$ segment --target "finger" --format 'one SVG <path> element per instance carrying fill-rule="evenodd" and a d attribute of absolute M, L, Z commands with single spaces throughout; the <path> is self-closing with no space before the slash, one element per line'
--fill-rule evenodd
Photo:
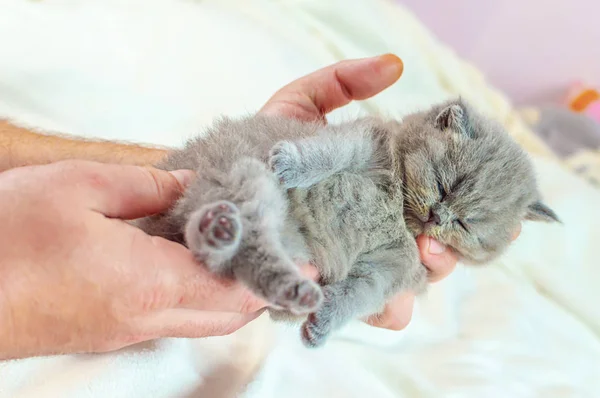
<path fill-rule="evenodd" d="M 145 269 L 148 276 L 154 275 L 156 283 L 155 289 L 163 299 L 162 304 L 165 308 L 191 309 L 206 311 L 248 313 L 253 312 L 265 307 L 267 303 L 256 296 L 240 283 L 229 277 L 219 276 L 212 272 L 195 258 L 192 252 L 183 245 L 159 237 L 149 236 L 142 231 L 129 225 L 125 225 L 134 236 L 127 245 L 130 247 L 132 267 Z M 116 222 L 122 222 L 117 220 L 110 220 Z"/>
<path fill-rule="evenodd" d="M 428 269 L 430 282 L 436 282 L 441 280 L 448 276 L 455 268 L 458 261 L 456 254 L 442 244 L 435 240 L 426 236 L 421 235 L 417 237 L 417 244 L 419 248 L 421 260 L 425 267 Z"/>
<path fill-rule="evenodd" d="M 246 314 L 255 312 L 268 307 L 269 303 L 256 295 L 244 285 L 235 280 L 215 275 L 203 270 L 189 279 L 182 281 L 183 293 L 175 306 L 176 308 L 200 310 L 210 312 L 224 312 Z"/>
<path fill-rule="evenodd" d="M 261 315 L 263 311 L 259 311 L 248 314 L 243 314 L 219 312 L 207 312 L 188 309 L 170 309 L 157 313 L 151 314 L 136 325 L 141 334 L 154 336 L 154 338 L 200 338 L 214 336 L 221 336 L 228 335 L 238 330 Z"/>
<path fill-rule="evenodd" d="M 172 205 L 175 200 L 180 197 L 187 184 L 192 180 L 194 173 L 188 170 L 181 170 L 170 172 L 147 167 L 103 164 L 91 162 L 77 162 L 66 166 L 67 177 L 72 185 L 77 187 L 80 194 L 85 195 L 86 206 L 109 217 L 128 219 L 138 218 L 162 212 Z"/>
<path fill-rule="evenodd" d="M 397 331 L 405 329 L 408 325 L 412 318 L 415 296 L 411 293 L 401 293 L 393 298 L 386 306 L 382 313 L 373 315 L 367 319 L 367 323 L 373 326 Z"/>
<path fill-rule="evenodd" d="M 223 312 L 251 313 L 267 307 L 269 303 L 256 295 L 241 283 L 232 278 L 219 276 L 208 270 L 206 266 L 197 261 L 190 250 L 179 244 L 159 237 L 148 236 L 140 230 L 128 225 L 123 225 L 134 236 L 129 238 L 130 242 L 126 245 L 131 248 L 131 261 L 135 262 L 134 266 L 145 268 L 150 276 L 153 273 L 158 275 L 158 288 L 161 296 L 166 297 L 165 301 L 168 308 L 190 309 L 206 311 Z M 318 272 L 314 266 L 307 264 L 300 267 L 300 272 L 305 276 L 314 280 L 318 279 Z"/>
<path fill-rule="evenodd" d="M 206 311 L 251 313 L 267 307 L 269 303 L 249 290 L 246 286 L 230 277 L 225 277 L 217 275 L 208 270 L 206 266 L 197 261 L 189 250 L 182 245 L 157 237 L 150 237 L 139 231 L 143 236 L 137 239 L 133 249 L 135 252 L 133 257 L 144 263 L 147 268 L 151 262 L 161 276 L 161 280 L 166 281 L 162 286 L 167 296 L 172 297 L 170 301 L 172 308 L 191 309 Z M 315 267 L 307 264 L 300 268 L 301 273 L 312 279 L 316 279 L 318 275 Z"/>
<path fill-rule="evenodd" d="M 376 57 L 342 61 L 303 77 L 282 88 L 267 102 L 260 112 L 264 114 L 289 116 L 302 120 L 313 120 L 318 119 L 330 111 L 345 105 L 354 100 L 361 100 L 371 97 L 387 88 L 399 79 L 403 71 L 403 63 L 397 56 L 389 54 Z"/>
<path fill-rule="evenodd" d="M 195 275 L 182 275 L 182 285 L 185 286 L 183 294 L 177 305 L 178 308 L 193 308 L 198 310 L 228 312 L 251 313 L 269 307 L 270 303 L 263 298 L 254 293 L 245 285 L 233 279 L 224 277 L 220 277 L 207 271 L 205 267 L 201 266 L 203 269 L 194 271 Z M 314 280 L 318 278 L 318 273 L 315 267 L 310 265 L 304 265 L 300 270 L 303 275 Z"/>
<path fill-rule="evenodd" d="M 310 264 L 303 264 L 305 265 L 301 265 L 300 270 L 303 275 L 308 278 L 309 278 L 314 281 L 318 281 L 318 280 L 320 276 L 318 270 L 314 265 Z"/>
<path fill-rule="evenodd" d="M 512 241 L 516 240 L 520 235 L 522 229 L 522 225 L 520 222 L 516 230 L 511 237 Z"/>

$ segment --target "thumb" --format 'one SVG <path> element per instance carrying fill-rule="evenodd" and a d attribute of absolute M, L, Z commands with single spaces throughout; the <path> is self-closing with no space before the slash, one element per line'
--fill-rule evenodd
<path fill-rule="evenodd" d="M 84 170 L 80 170 L 79 176 L 87 189 L 87 206 L 109 217 L 125 219 L 133 219 L 151 215 L 164 211 L 170 207 L 181 195 L 194 176 L 193 172 L 189 170 L 179 170 L 170 172 L 148 167 L 97 164 L 88 167 Z"/>
<path fill-rule="evenodd" d="M 455 253 L 444 245 L 432 238 L 423 235 L 419 235 L 416 240 L 419 248 L 421 260 L 423 264 L 428 270 L 430 282 L 436 282 L 448 276 L 453 271 L 456 266 L 458 259 Z"/>

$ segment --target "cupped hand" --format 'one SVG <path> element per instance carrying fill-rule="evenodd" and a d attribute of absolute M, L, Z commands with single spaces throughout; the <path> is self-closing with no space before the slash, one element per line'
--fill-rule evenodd
<path fill-rule="evenodd" d="M 0 230 L 3 237 L 0 244 L 0 359 L 69 353 L 109 351 L 139 342 L 161 337 L 200 337 L 228 334 L 256 318 L 265 305 L 239 284 L 215 277 L 197 263 L 190 252 L 183 246 L 158 237 L 152 237 L 124 221 L 165 211 L 180 194 L 193 175 L 190 171 L 169 172 L 133 166 L 108 165 L 83 161 L 67 161 L 45 166 L 19 168 L 0 174 Z M 314 276 L 314 270 L 307 270 L 307 276 Z"/>

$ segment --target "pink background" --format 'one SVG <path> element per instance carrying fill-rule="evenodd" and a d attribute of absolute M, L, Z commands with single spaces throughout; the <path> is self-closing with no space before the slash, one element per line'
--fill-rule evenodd
<path fill-rule="evenodd" d="M 600 1 L 592 0 L 397 0 L 411 9 L 442 41 L 454 48 L 459 54 L 479 67 L 495 85 L 506 93 L 518 104 L 547 102 L 561 98 L 569 84 L 575 80 L 600 85 Z"/>

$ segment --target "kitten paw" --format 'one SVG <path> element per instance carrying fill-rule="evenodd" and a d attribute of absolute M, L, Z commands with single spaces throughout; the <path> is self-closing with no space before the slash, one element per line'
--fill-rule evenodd
<path fill-rule="evenodd" d="M 277 295 L 270 301 L 277 306 L 282 308 L 296 315 L 305 314 L 313 312 L 319 308 L 323 300 L 323 295 L 320 287 L 314 282 L 310 280 L 304 279 L 302 280 L 297 280 L 282 286 L 278 291 Z"/>
<path fill-rule="evenodd" d="M 322 346 L 336 326 L 335 320 L 336 318 L 336 311 L 335 292 L 329 286 L 323 287 L 323 305 L 315 312 L 310 314 L 302 326 L 302 341 L 304 345 L 310 348 L 314 348 Z"/>
<path fill-rule="evenodd" d="M 201 217 L 198 228 L 200 233 L 204 236 L 206 242 L 210 247 L 218 250 L 226 246 L 232 245 L 237 239 L 239 235 L 240 224 L 237 207 L 231 203 L 224 201 L 217 203 L 206 209 Z"/>
<path fill-rule="evenodd" d="M 334 312 L 333 304 L 327 290 L 325 289 L 324 302 L 320 309 L 314 313 L 310 314 L 301 329 L 301 335 L 304 345 L 310 348 L 316 348 L 322 346 L 324 344 L 334 328 Z"/>
<path fill-rule="evenodd" d="M 269 167 L 277 177 L 282 185 L 287 188 L 292 188 L 300 186 L 302 183 L 302 173 L 300 172 L 301 162 L 301 155 L 299 149 L 296 144 L 288 141 L 280 141 L 271 150 L 269 156 Z"/>
<path fill-rule="evenodd" d="M 224 262 L 232 258 L 238 248 L 242 232 L 242 226 L 238 209 L 236 205 L 228 201 L 218 201 L 204 206 L 191 217 L 186 228 L 186 239 L 188 246 L 200 260 L 204 262 L 211 268 L 216 268 Z"/>

